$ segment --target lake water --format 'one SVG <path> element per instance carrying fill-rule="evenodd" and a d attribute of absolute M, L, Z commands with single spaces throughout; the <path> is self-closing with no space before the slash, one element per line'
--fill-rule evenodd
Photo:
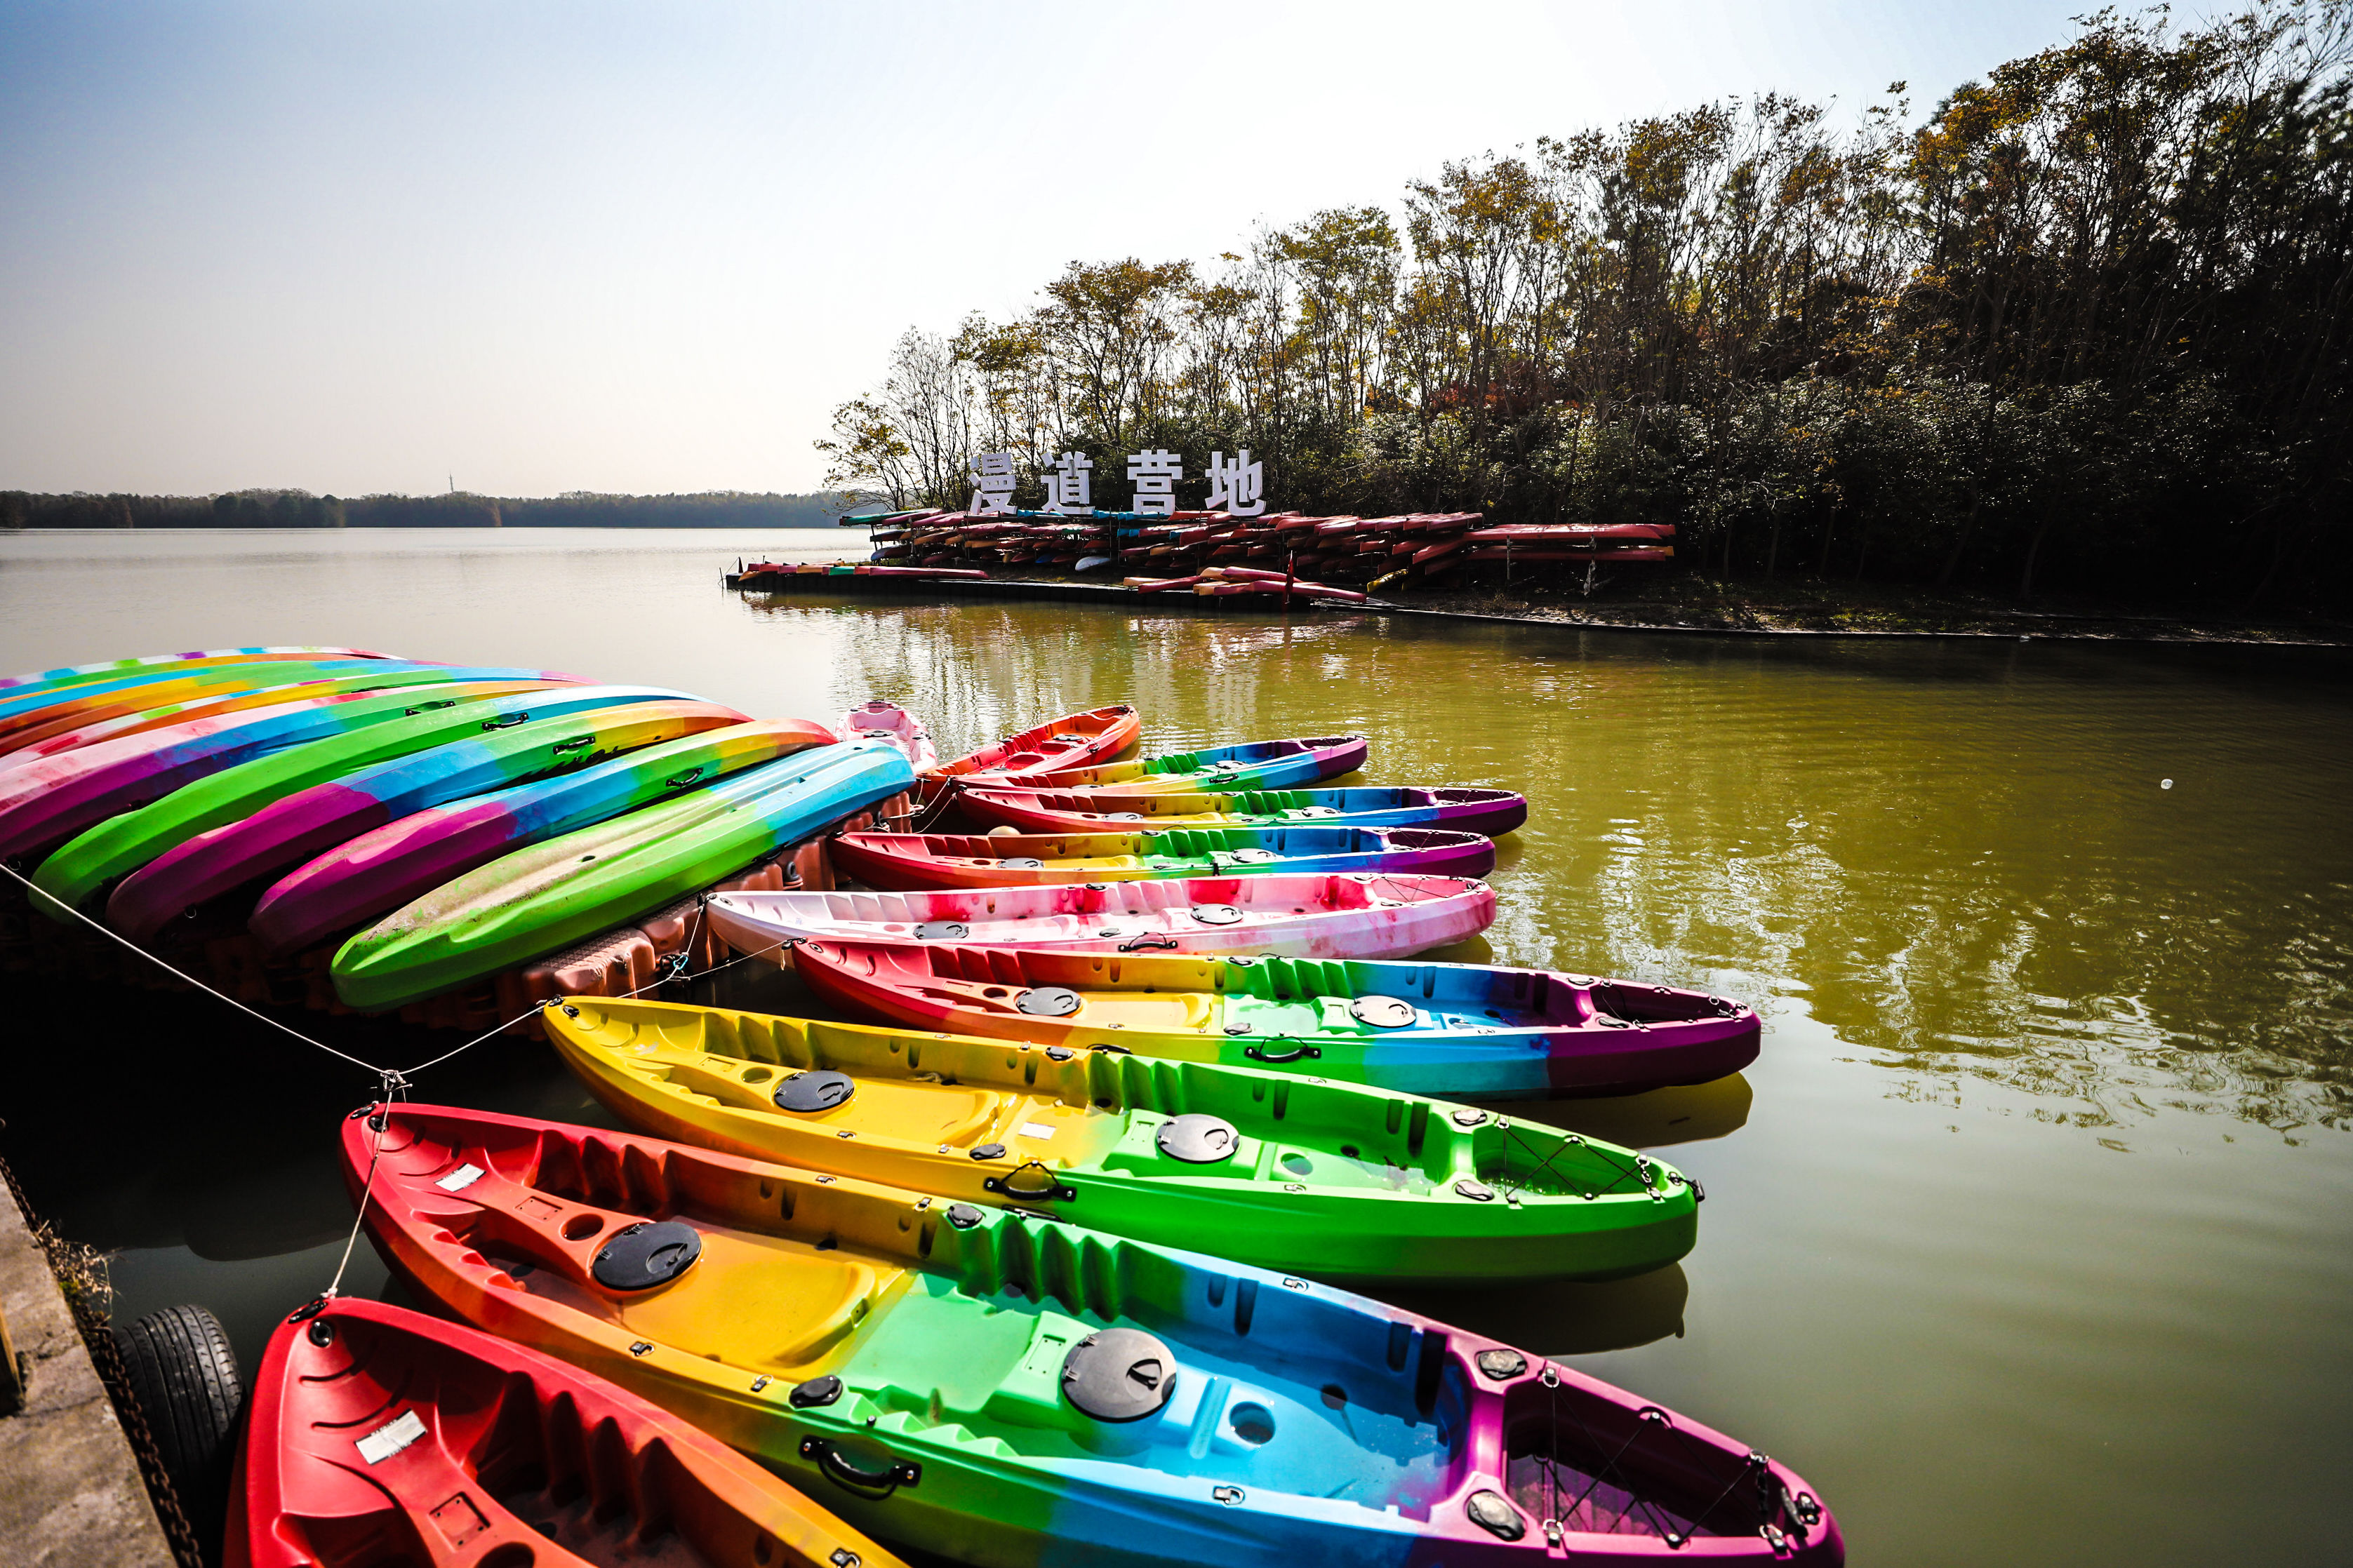
<path fill-rule="evenodd" d="M 821 534 L 518 531 L 322 533 L 0 535 L 0 672 L 219 644 L 340 643 L 466 663 L 538 665 L 688 689 L 756 713 L 828 717 L 875 693 L 921 710 L 950 752 L 1051 714 L 1124 700 L 1144 710 L 1146 747 L 1360 730 L 1374 742 L 1366 781 L 1502 784 L 1528 794 L 1531 823 L 1501 848 L 1501 918 L 1484 939 L 1443 954 L 1693 984 L 1753 1000 L 1767 1017 L 1762 1060 L 1740 1078 L 1693 1089 L 1534 1108 L 1542 1118 L 1660 1150 L 1706 1184 L 1698 1249 L 1676 1269 L 1618 1285 L 1418 1294 L 1411 1304 L 1568 1361 L 1762 1447 L 1803 1472 L 1839 1513 L 1857 1564 L 2303 1563 L 2334 1561 L 2353 1433 L 2353 688 L 2335 654 L 2052 644 L 1733 639 L 1369 617 L 1138 616 L 1057 605 L 911 606 L 746 600 L 716 583 L 740 554 L 828 560 L 856 541 Z M 336 1119 L 373 1084 L 202 997 L 108 993 L 21 974 L 0 1144 L 39 1207 L 73 1237 L 114 1249 L 119 1317 L 196 1300 L 222 1314 L 249 1367 L 275 1321 L 332 1276 L 351 1217 L 331 1155 Z M 502 1038 L 419 1079 L 418 1097 L 602 1121 L 543 1047 Z M 383 1023 L 339 1031 L 382 1061 L 419 1061 L 453 1039 Z M 377 1293 L 386 1277 L 363 1244 L 349 1280 Z M 733 993 L 792 1004 L 781 976 Z"/>

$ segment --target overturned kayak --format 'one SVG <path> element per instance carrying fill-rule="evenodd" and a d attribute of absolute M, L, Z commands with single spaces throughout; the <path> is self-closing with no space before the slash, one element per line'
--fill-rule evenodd
<path fill-rule="evenodd" d="M 480 700 L 421 701 L 406 690 L 384 699 L 381 721 L 216 768 L 153 801 L 114 816 L 82 833 L 44 860 L 32 879 L 58 903 L 78 907 L 115 879 L 127 875 L 200 833 L 237 821 L 271 803 L 387 759 L 401 758 L 526 724 L 533 719 L 571 718 L 594 710 L 660 700 L 693 700 L 683 693 L 647 687 L 568 685 L 486 697 Z"/>
<path fill-rule="evenodd" d="M 1496 836 L 1514 830 L 1526 821 L 1525 797 L 1513 791 L 1463 786 L 1352 786 L 1328 789 L 1213 792 L 1113 790 L 1084 792 L 1039 792 L 983 780 L 958 796 L 957 808 L 967 817 L 987 826 L 1009 826 L 1027 832 L 1118 831 L 1122 823 L 1143 823 L 1160 827 L 1243 827 L 1319 825 L 1334 826 L 1419 826 Z"/>
<path fill-rule="evenodd" d="M 1679 1173 L 1625 1149 L 1482 1110 L 1356 1085 L 1291 1079 L 1211 1063 L 1155 1061 L 1113 1047 L 1080 1050 L 656 1003 L 576 997 L 542 1015 L 556 1051 L 607 1108 L 634 1127 L 658 1136 L 982 1205 L 1036 1207 L 1097 1230 L 1328 1278 L 1427 1282 L 1622 1277 L 1660 1268 L 1689 1253 L 1695 1238 L 1697 1194 Z"/>
<path fill-rule="evenodd" d="M 546 671 L 469 668 L 428 678 L 423 686 L 291 700 L 280 704 L 190 721 L 99 742 L 10 770 L 0 777 L 0 856 L 23 855 L 64 840 L 100 822 L 227 768 L 317 741 L 472 701 L 549 689 L 568 683 Z"/>
<path fill-rule="evenodd" d="M 1491 965 L 1060 952 L 932 944 L 805 942 L 794 949 L 793 966 L 817 994 L 857 1015 L 915 1028 L 1069 1046 L 1113 1040 L 1143 1056 L 1269 1068 L 1423 1094 L 1497 1098 L 1634 1090 L 1721 1079 L 1757 1059 L 1760 1026 L 1754 1010 L 1731 999 L 1671 987 Z"/>
<path fill-rule="evenodd" d="M 1493 843 L 1481 835 L 1419 829 L 1288 828 L 1179 830 L 1159 832 L 1020 835 L 994 837 L 877 833 L 845 833 L 829 841 L 828 851 L 838 869 L 873 888 L 902 890 L 1248 875 L 1379 871 L 1475 878 L 1493 869 Z"/>
<path fill-rule="evenodd" d="M 769 763 L 618 818 L 509 854 L 455 879 L 353 937 L 335 953 L 330 974 L 345 1004 L 365 1011 L 396 1008 L 529 961 L 706 888 L 765 856 L 912 787 L 914 776 L 903 755 L 883 742 L 828 745 Z"/>
<path fill-rule="evenodd" d="M 892 1568 L 896 1559 L 744 1457 L 632 1393 L 540 1352 L 396 1306 L 340 1297 L 299 1310 L 274 1333 L 255 1376 L 233 1483 L 226 1558 L 228 1568 L 375 1568 L 396 1562 L 424 1568 L 590 1568 L 594 1563 L 765 1564 L 774 1568 Z"/>
<path fill-rule="evenodd" d="M 414 672 L 443 667 L 391 659 L 335 659 L 257 663 L 206 668 L 172 676 L 59 692 L 29 710 L 18 711 L 0 730 L 0 752 L 10 758 L 71 732 L 105 729 L 119 734 L 130 730 L 110 728 L 112 721 L 139 720 L 161 708 L 182 709 L 239 698 L 250 700 L 271 689 L 285 690 L 287 698 L 327 694 L 318 683 L 356 674 L 364 678 L 362 684 L 341 686 L 345 691 L 417 683 L 403 678 Z"/>
<path fill-rule="evenodd" d="M 891 742 L 906 756 L 919 774 L 937 766 L 938 754 L 927 729 L 905 709 L 881 699 L 872 699 L 846 712 L 834 729 L 842 741 L 881 739 Z"/>
<path fill-rule="evenodd" d="M 356 836 L 429 806 L 537 778 L 577 771 L 624 752 L 746 721 L 744 715 L 719 704 L 670 699 L 611 706 L 489 731 L 360 768 L 275 800 L 247 816 L 194 836 L 121 879 L 107 901 L 108 924 L 136 941 L 145 941 L 183 912 L 340 846 Z"/>
<path fill-rule="evenodd" d="M 251 689 L 221 688 L 154 707 L 134 709 L 113 717 L 74 724 L 62 730 L 43 731 L 43 739 L 28 740 L 21 735 L 0 745 L 16 747 L 0 752 L 0 779 L 16 768 L 111 739 L 138 734 L 172 725 L 311 699 L 386 690 L 418 684 L 410 672 L 430 668 L 388 660 L 352 666 L 356 673 L 338 676 L 318 675 Z"/>
<path fill-rule="evenodd" d="M 1492 1565 L 1556 1561 L 1647 1568 L 1679 1560 L 1829 1568 L 1843 1560 L 1838 1528 L 1799 1477 L 1743 1444 L 1569 1369 L 1420 1316 L 1305 1279 L 1005 1211 L 622 1133 L 404 1103 L 357 1112 L 342 1126 L 346 1177 L 371 1236 L 398 1277 L 465 1322 L 607 1376 L 820 1494 L 854 1526 L 969 1563 L 1147 1567 L 1218 1563 Z"/>
<path fill-rule="evenodd" d="M 1361 768 L 1367 755 L 1368 742 L 1363 735 L 1310 739 L 1289 739 L 1219 746 L 1088 767 L 1060 769 L 1024 776 L 1022 788 L 1043 791 L 1113 788 L 1151 790 L 1268 789 L 1309 784 Z"/>
<path fill-rule="evenodd" d="M 1132 706 L 1122 704 L 1067 715 L 1020 732 L 939 766 L 925 775 L 935 785 L 945 780 L 1015 780 L 1057 769 L 1085 766 L 1114 757 L 1135 742 L 1141 729 L 1141 717 Z"/>
<path fill-rule="evenodd" d="M 833 743 L 832 732 L 816 721 L 796 719 L 743 723 L 649 747 L 582 770 L 418 811 L 357 837 L 290 871 L 263 892 L 248 924 L 266 952 L 283 957 L 364 925 L 480 867 L 518 849 L 601 823 L 802 751 Z"/>
<path fill-rule="evenodd" d="M 941 942 L 1100 952 L 1266 952 L 1293 957 L 1402 957 L 1477 935 L 1494 921 L 1495 895 L 1483 882 L 1454 879 L 1371 875 L 1280 875 L 914 892 L 815 891 L 714 895 L 705 910 L 715 931 L 735 950 L 781 962 L 790 942 Z"/>

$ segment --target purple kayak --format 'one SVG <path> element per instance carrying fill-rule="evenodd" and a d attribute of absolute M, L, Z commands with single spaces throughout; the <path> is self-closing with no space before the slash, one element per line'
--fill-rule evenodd
<path fill-rule="evenodd" d="M 992 826 L 1009 826 L 1024 832 L 1122 832 L 1134 823 L 1146 828 L 1421 827 L 1497 836 L 1517 829 L 1528 816 L 1525 797 L 1513 791 L 1466 786 L 1355 786 L 1320 789 L 1253 790 L 1220 793 L 1108 789 L 1053 792 L 975 786 L 958 796 L 957 808 L 967 817 Z"/>

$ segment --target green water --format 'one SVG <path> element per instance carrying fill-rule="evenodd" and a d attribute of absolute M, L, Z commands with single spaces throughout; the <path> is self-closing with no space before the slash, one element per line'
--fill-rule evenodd
<path fill-rule="evenodd" d="M 893 695 L 928 716 L 946 752 L 1062 710 L 1128 700 L 1144 710 L 1148 747 L 1362 730 L 1374 742 L 1366 782 L 1494 784 L 1528 794 L 1531 823 L 1502 845 L 1497 925 L 1448 955 L 1693 984 L 1754 1000 L 1767 1017 L 1762 1060 L 1724 1084 L 1538 1110 L 1561 1123 L 1663 1150 L 1707 1186 L 1698 1250 L 1676 1270 L 1617 1285 L 1417 1295 L 1409 1304 L 1575 1363 L 1760 1447 L 1800 1469 L 1838 1511 L 1858 1564 L 2324 1563 L 2353 1442 L 2353 700 L 2337 656 L 2033 644 L 1734 640 L 1379 619 L 1137 617 L 1055 606 L 794 606 L 722 593 L 716 570 L 772 536 L 508 533 L 0 537 L 0 671 L 220 643 L 343 642 L 462 662 L 538 664 L 690 689 L 756 712 L 832 716 L 866 695 Z M 121 1314 L 194 1299 L 222 1312 L 249 1364 L 275 1320 L 332 1275 L 351 1215 L 330 1155 L 334 1119 L 369 1083 L 208 1003 L 20 975 L 16 1070 L 0 1082 L 1 1145 L 38 1205 L 74 1237 L 116 1249 Z M 543 1047 L 501 1041 L 419 1079 L 418 1096 L 594 1120 Z M 385 1061 L 419 1061 L 450 1038 L 385 1024 L 338 1033 Z M 364 1243 L 350 1282 L 386 1288 Z M 789 1003 L 779 981 L 741 994 Z"/>

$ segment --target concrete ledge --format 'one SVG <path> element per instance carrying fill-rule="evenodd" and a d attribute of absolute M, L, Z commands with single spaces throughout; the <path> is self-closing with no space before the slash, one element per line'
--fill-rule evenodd
<path fill-rule="evenodd" d="M 0 1184 L 0 1313 L 5 1313 L 15 1345 L 29 1364 L 24 1409 L 0 1420 L 0 1557 L 18 1568 L 177 1568 L 133 1454 L 42 1249 L 5 1184 Z"/>

